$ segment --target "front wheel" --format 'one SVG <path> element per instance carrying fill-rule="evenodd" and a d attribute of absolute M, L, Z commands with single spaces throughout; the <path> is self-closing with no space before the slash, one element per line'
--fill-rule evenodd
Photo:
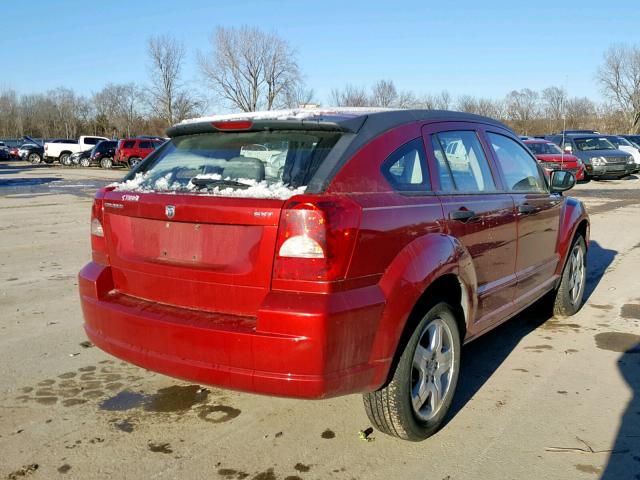
<path fill-rule="evenodd" d="M 583 300 L 586 283 L 586 245 L 583 237 L 580 235 L 576 237 L 573 243 L 563 271 L 560 283 L 555 293 L 555 297 L 553 307 L 553 313 L 557 316 L 572 316 L 580 309 Z"/>
<path fill-rule="evenodd" d="M 82 157 L 79 162 L 80 166 L 85 167 L 85 168 L 90 166 L 91 162 L 90 158 L 88 157 Z"/>
<path fill-rule="evenodd" d="M 404 348 L 391 379 L 387 385 L 377 391 L 364 394 L 364 404 L 367 415 L 376 428 L 387 434 L 411 441 L 421 441 L 432 435 L 440 428 L 451 405 L 459 375 L 461 342 L 459 332 L 453 310 L 448 304 L 441 302 L 432 307 L 421 320 Z"/>
<path fill-rule="evenodd" d="M 42 159 L 40 155 L 37 153 L 33 152 L 28 155 L 28 159 L 30 163 L 34 164 L 38 164 L 41 163 Z"/>
<path fill-rule="evenodd" d="M 101 159 L 100 164 L 101 168 L 106 169 L 111 169 L 113 165 L 113 163 L 112 159 L 108 157 L 105 157 Z"/>

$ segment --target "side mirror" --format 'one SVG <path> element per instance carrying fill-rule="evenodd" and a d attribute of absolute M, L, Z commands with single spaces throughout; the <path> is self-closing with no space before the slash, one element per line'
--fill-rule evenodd
<path fill-rule="evenodd" d="M 568 171 L 555 170 L 551 173 L 550 182 L 550 189 L 551 193 L 559 193 L 570 189 L 574 187 L 576 182 L 576 178 L 574 174 Z"/>
<path fill-rule="evenodd" d="M 564 147 L 564 151 L 567 153 L 572 153 L 572 146 L 569 144 L 565 144 Z"/>

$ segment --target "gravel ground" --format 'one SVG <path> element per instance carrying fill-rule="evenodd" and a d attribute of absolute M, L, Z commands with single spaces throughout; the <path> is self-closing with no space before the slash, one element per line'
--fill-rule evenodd
<path fill-rule="evenodd" d="M 593 182 L 578 186 L 570 193 L 584 200 L 593 217 L 586 306 L 571 319 L 551 319 L 536 305 L 463 349 L 463 374 L 450 421 L 440 433 L 422 443 L 408 443 L 374 432 L 366 442 L 357 434 L 370 426 L 358 395 L 320 401 L 302 401 L 258 396 L 185 383 L 123 363 L 90 345 L 83 334 L 76 275 L 89 258 L 89 215 L 92 195 L 97 187 L 120 178 L 125 171 L 36 167 L 16 162 L 0 163 L 0 478 L 247 479 L 484 479 L 640 479 L 640 180 L 634 176 L 624 180 Z"/>

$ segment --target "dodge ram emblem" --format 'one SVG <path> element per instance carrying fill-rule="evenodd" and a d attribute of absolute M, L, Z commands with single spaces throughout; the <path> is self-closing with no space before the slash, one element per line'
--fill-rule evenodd
<path fill-rule="evenodd" d="M 165 209 L 165 213 L 168 218 L 173 218 L 175 214 L 175 206 L 173 205 L 166 205 Z"/>

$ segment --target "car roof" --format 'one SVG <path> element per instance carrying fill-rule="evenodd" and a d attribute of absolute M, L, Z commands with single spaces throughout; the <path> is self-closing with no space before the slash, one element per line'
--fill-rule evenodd
<path fill-rule="evenodd" d="M 528 144 L 536 143 L 549 144 L 555 144 L 549 140 L 536 138 L 529 138 L 525 140 L 523 140 L 523 143 Z"/>
<path fill-rule="evenodd" d="M 507 130 L 513 133 L 511 129 L 499 121 L 486 117 L 469 113 L 444 110 L 409 110 L 341 107 L 329 107 L 318 109 L 298 109 L 243 113 L 205 117 L 186 120 L 168 129 L 167 134 L 171 137 L 195 133 L 215 132 L 219 130 L 211 124 L 216 122 L 237 121 L 252 121 L 252 126 L 249 130 L 260 130 L 272 128 L 281 129 L 314 129 L 339 131 L 364 134 L 369 137 L 373 137 L 393 128 L 416 121 L 439 122 L 454 122 L 463 121 L 490 124 Z"/>

